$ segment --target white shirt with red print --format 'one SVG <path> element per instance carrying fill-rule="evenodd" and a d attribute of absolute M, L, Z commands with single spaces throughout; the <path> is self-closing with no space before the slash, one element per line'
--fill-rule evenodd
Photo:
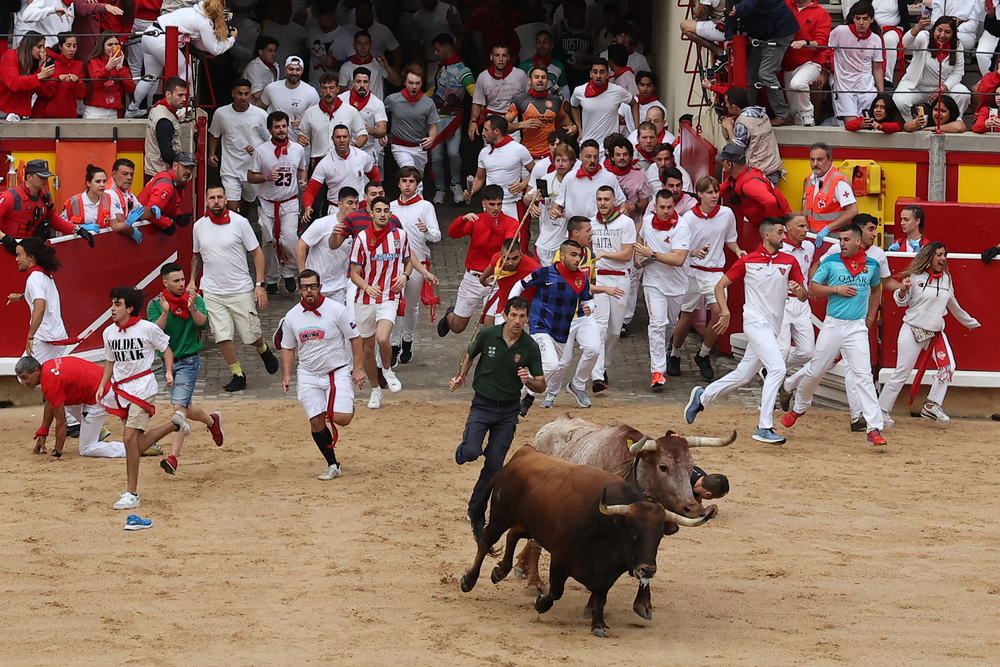
<path fill-rule="evenodd" d="M 805 280 L 797 260 L 790 255 L 782 252 L 768 253 L 761 244 L 756 250 L 740 257 L 726 273 L 726 277 L 734 282 L 743 279 L 745 299 L 743 310 L 744 322 L 770 326 L 775 333 L 779 332 L 784 315 L 785 300 L 788 293 L 791 280 L 803 285 Z"/>

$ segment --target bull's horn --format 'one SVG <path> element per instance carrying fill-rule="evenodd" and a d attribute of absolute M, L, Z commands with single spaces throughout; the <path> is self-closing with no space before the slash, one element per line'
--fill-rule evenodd
<path fill-rule="evenodd" d="M 652 451 L 656 449 L 656 445 L 655 441 L 650 442 L 648 435 L 644 435 L 636 442 L 629 446 L 629 451 L 634 455 L 636 455 L 643 451 Z"/>
<path fill-rule="evenodd" d="M 734 430 L 728 438 L 697 436 L 686 437 L 689 447 L 722 447 L 730 445 L 736 440 L 737 432 Z"/>
<path fill-rule="evenodd" d="M 606 505 L 602 497 L 600 505 L 600 512 L 605 515 L 613 516 L 615 515 L 628 516 L 630 509 L 630 505 L 614 505 L 610 506 Z"/>
<path fill-rule="evenodd" d="M 709 514 L 705 516 L 696 518 L 687 518 L 672 512 L 664 508 L 665 517 L 667 521 L 674 523 L 680 526 L 689 527 L 697 527 L 707 522 L 715 514 Z"/>

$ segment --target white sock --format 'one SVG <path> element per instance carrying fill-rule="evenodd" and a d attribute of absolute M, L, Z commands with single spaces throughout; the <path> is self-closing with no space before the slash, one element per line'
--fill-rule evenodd
<path fill-rule="evenodd" d="M 669 357 L 680 357 L 681 355 L 681 349 L 677 347 L 672 347 Z"/>
<path fill-rule="evenodd" d="M 711 349 L 702 344 L 699 352 L 699 356 L 706 357 L 710 355 Z"/>

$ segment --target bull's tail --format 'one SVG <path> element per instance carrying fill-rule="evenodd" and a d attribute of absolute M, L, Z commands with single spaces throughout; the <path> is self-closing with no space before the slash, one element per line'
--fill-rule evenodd
<path fill-rule="evenodd" d="M 486 524 L 486 510 L 494 488 L 494 481 L 490 481 L 485 494 L 477 503 L 470 507 L 469 511 L 473 533 L 477 543 L 484 546 L 491 547 L 493 545 L 483 545 L 483 530 Z"/>

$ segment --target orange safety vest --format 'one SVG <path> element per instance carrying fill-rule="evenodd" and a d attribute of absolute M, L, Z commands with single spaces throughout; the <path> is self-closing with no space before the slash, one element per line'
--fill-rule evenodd
<path fill-rule="evenodd" d="M 808 176 L 804 181 L 804 191 L 802 203 L 802 209 L 807 218 L 811 231 L 818 232 L 835 220 L 843 213 L 843 209 L 836 197 L 836 185 L 841 182 L 846 183 L 850 188 L 851 184 L 844 174 L 832 167 L 818 192 Z"/>
<path fill-rule="evenodd" d="M 64 207 L 66 213 L 69 221 L 76 225 L 80 225 L 85 224 L 85 212 L 83 198 L 86 193 L 82 193 L 71 197 L 65 202 Z M 110 226 L 111 212 L 111 201 L 109 193 L 105 192 L 102 195 L 98 205 L 98 210 L 96 224 L 102 229 Z"/>

